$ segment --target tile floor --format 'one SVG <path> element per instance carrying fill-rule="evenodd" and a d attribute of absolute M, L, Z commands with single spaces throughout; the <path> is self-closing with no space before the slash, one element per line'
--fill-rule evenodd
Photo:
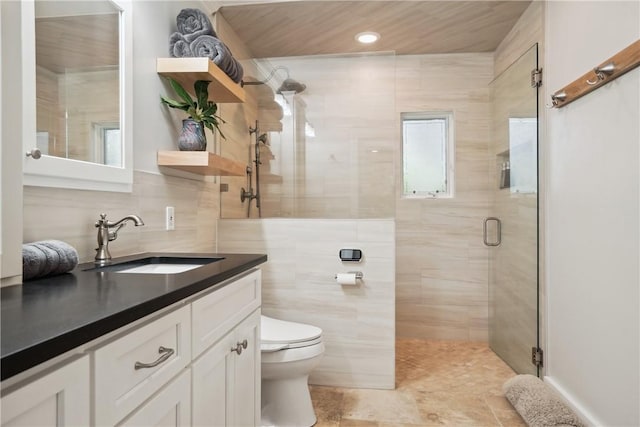
<path fill-rule="evenodd" d="M 399 339 L 396 348 L 396 390 L 351 389 L 317 386 L 311 386 L 311 393 L 318 420 L 316 427 L 411 427 L 421 426 L 527 427 L 523 421 L 503 396 L 501 389 L 503 382 L 516 374 L 483 343 L 477 343 Z"/>

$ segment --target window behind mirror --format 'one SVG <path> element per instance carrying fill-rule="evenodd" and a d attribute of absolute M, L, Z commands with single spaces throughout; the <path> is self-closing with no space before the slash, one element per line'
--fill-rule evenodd
<path fill-rule="evenodd" d="M 412 113 L 401 113 L 402 129 L 403 197 L 433 198 L 453 196 L 453 172 L 454 148 L 453 125 L 453 114 L 449 112 L 445 113 L 416 112 Z"/>

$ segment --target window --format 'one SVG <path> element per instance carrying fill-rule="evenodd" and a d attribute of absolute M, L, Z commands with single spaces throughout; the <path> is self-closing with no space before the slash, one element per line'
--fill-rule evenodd
<path fill-rule="evenodd" d="M 90 161 L 101 164 L 118 167 L 122 167 L 122 145 L 121 134 L 118 123 L 93 123 L 94 135 L 94 158 Z"/>
<path fill-rule="evenodd" d="M 453 197 L 453 162 L 454 152 L 453 113 L 401 113 L 402 129 L 403 192 L 404 197 L 428 198 Z"/>

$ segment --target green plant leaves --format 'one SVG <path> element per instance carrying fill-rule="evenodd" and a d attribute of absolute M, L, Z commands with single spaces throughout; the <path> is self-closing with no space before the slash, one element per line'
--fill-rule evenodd
<path fill-rule="evenodd" d="M 185 102 L 191 106 L 195 107 L 195 103 L 191 97 L 186 91 L 178 82 L 171 78 L 168 78 L 169 82 L 172 87 L 172 88 L 180 98 L 182 98 Z"/>
<path fill-rule="evenodd" d="M 194 83 L 194 89 L 197 99 L 198 106 L 202 109 L 208 104 L 208 86 L 211 81 L 199 80 Z"/>
<path fill-rule="evenodd" d="M 163 96 L 161 96 L 161 98 L 162 102 L 172 108 L 180 109 L 181 110 L 186 111 L 189 109 L 190 105 L 186 103 L 181 103 L 167 98 Z"/>
<path fill-rule="evenodd" d="M 196 95 L 196 100 L 193 100 L 186 90 L 174 79 L 167 77 L 168 81 L 175 92 L 184 102 L 174 100 L 161 96 L 162 103 L 170 107 L 185 111 L 193 120 L 203 123 L 206 127 L 212 131 L 217 130 L 223 139 L 227 139 L 219 128 L 219 121 L 226 122 L 214 114 L 217 112 L 217 103 L 208 100 L 208 87 L 211 81 L 199 80 L 194 83 L 194 91 Z"/>

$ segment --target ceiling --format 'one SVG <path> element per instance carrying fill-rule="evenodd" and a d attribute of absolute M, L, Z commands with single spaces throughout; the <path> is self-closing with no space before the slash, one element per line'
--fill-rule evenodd
<path fill-rule="evenodd" d="M 224 17 L 256 58 L 297 56 L 382 51 L 394 51 L 399 55 L 442 53 L 485 52 L 494 51 L 532 1 L 430 1 L 426 0 L 356 1 L 322 1 L 293 1 L 245 4 L 239 5 L 227 0 L 219 11 Z M 381 34 L 381 39 L 373 45 L 364 45 L 353 40 L 356 33 L 372 30 Z"/>

